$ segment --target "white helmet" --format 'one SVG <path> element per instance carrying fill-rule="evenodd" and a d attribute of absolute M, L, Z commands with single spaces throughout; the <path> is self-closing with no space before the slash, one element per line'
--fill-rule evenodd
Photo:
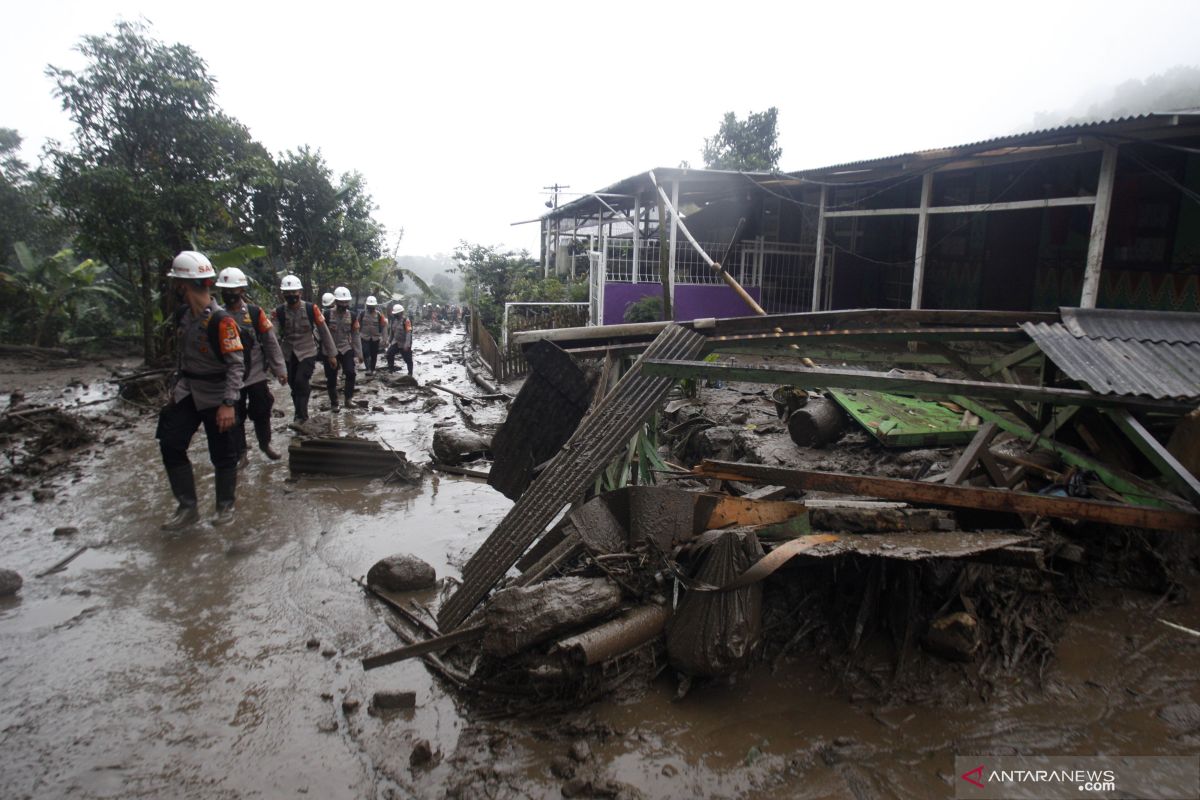
<path fill-rule="evenodd" d="M 397 304 L 393 309 L 392 312 L 393 315 L 397 315 L 402 314 L 405 310 L 402 305 Z"/>
<path fill-rule="evenodd" d="M 297 276 L 289 274 L 282 279 L 280 287 L 281 291 L 299 291 L 303 288 L 300 280 Z"/>
<path fill-rule="evenodd" d="M 378 304 L 375 295 L 371 295 L 367 297 L 364 305 L 368 307 L 372 306 L 376 306 Z"/>
<path fill-rule="evenodd" d="M 322 306 L 327 308 L 332 306 L 335 299 L 334 294 L 326 292 L 322 296 L 321 300 Z"/>
<path fill-rule="evenodd" d="M 336 301 L 351 301 L 351 295 L 347 287 L 340 286 L 335 289 L 333 296 Z"/>
<path fill-rule="evenodd" d="M 181 252 L 174 258 L 171 270 L 167 275 L 172 278 L 189 279 L 211 279 L 215 277 L 215 271 L 209 259 L 201 252 L 186 250 Z"/>
<path fill-rule="evenodd" d="M 221 271 L 216 282 L 217 288 L 242 288 L 248 286 L 248 281 L 244 272 L 238 268 L 234 267 L 228 267 Z"/>

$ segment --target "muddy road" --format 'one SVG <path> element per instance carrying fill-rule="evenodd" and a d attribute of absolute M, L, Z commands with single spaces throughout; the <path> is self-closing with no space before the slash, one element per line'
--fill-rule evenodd
<path fill-rule="evenodd" d="M 1200 747 L 1200 641 L 1156 623 L 1158 617 L 1200 629 L 1195 585 L 1182 603 L 1130 591 L 1098 590 L 1072 619 L 1041 684 L 1025 678 L 998 682 L 986 693 L 952 670 L 897 685 L 889 655 L 866 648 L 849 668 L 831 669 L 827 660 L 803 657 L 757 668 L 733 682 L 698 686 L 674 703 L 674 680 L 664 675 L 650 687 L 564 715 L 518 720 L 478 721 L 416 660 L 364 673 L 358 659 L 398 645 L 381 607 L 351 582 L 382 556 L 409 551 L 451 576 L 512 505 L 479 480 L 427 474 L 419 486 L 361 480 L 290 479 L 286 462 L 270 463 L 255 450 L 240 481 L 237 524 L 225 530 L 202 524 L 183 534 L 165 535 L 157 527 L 173 508 L 153 437 L 152 414 L 102 401 L 82 411 L 102 425 L 101 442 L 54 476 L 5 493 L 0 509 L 0 567 L 19 570 L 26 583 L 16 596 L 0 600 L 0 795 L 13 798 L 470 797 L 561 797 L 571 774 L 585 797 L 952 797 L 954 754 L 1035 752 L 1193 755 Z M 332 430 L 382 440 L 419 462 L 426 460 L 435 423 L 460 420 L 459 406 L 363 380 L 368 407 L 326 420 Z M 112 393 L 101 364 L 7 370 L 0 389 L 81 406 Z M 418 342 L 417 376 L 474 395 L 461 364 L 462 332 L 427 335 Z M 372 714 L 367 707 L 376 690 L 414 690 L 416 710 Z M 191 448 L 203 510 L 211 512 L 211 469 L 200 435 Z M 277 443 L 287 443 L 291 406 L 286 393 L 275 390 L 285 416 L 276 420 Z M 432 763 L 413 766 L 409 758 L 420 738 L 431 743 Z M 38 578 L 37 574 L 86 545 L 64 570 Z M 314 409 L 324 411 L 328 400 L 314 390 Z M 73 372 L 84 384 L 63 393 Z M 62 526 L 79 528 L 74 535 L 52 535 Z M 32 488 L 54 490 L 37 503 Z"/>

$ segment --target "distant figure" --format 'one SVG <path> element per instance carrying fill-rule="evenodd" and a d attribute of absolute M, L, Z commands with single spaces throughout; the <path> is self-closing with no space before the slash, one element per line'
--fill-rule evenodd
<path fill-rule="evenodd" d="M 252 420 L 260 450 L 271 460 L 279 460 L 282 455 L 271 447 L 271 413 L 275 401 L 269 387 L 268 369 L 282 385 L 287 385 L 287 372 L 281 348 L 267 313 L 260 307 L 246 303 L 244 295 L 249 282 L 241 269 L 230 267 L 221 271 L 216 283 L 221 292 L 223 307 L 235 320 L 241 329 L 243 345 L 249 344 L 251 349 L 248 369 L 238 403 L 240 467 L 246 466 L 248 449 L 245 430 L 246 418 Z"/>
<path fill-rule="evenodd" d="M 287 379 L 290 386 L 295 410 L 294 418 L 297 423 L 308 420 L 308 408 L 311 391 L 311 377 L 318 358 L 318 341 L 321 352 L 330 363 L 335 363 L 336 351 L 323 314 L 314 304 L 301 299 L 302 284 L 299 278 L 293 275 L 283 277 L 280 288 L 285 302 L 275 310 L 274 320 L 287 366 Z"/>
<path fill-rule="evenodd" d="M 245 373 L 243 345 L 236 320 L 216 304 L 209 291 L 216 274 L 207 256 L 195 251 L 181 251 L 175 258 L 168 276 L 183 303 L 175 314 L 175 326 L 177 362 L 167 404 L 160 413 L 156 433 L 171 490 L 179 504 L 172 518 L 161 526 L 164 531 L 181 531 L 196 522 L 199 516 L 193 469 L 187 451 L 197 429 L 203 424 L 215 473 L 216 515 L 212 524 L 221 526 L 232 521 L 236 494 L 238 454 L 235 407 L 239 399 Z"/>
<path fill-rule="evenodd" d="M 392 321 L 389 327 L 389 346 L 387 351 L 388 369 L 389 373 L 396 372 L 394 361 L 396 353 L 400 353 L 407 366 L 409 376 L 413 376 L 412 337 L 412 323 L 405 315 L 404 305 L 396 305 L 392 312 Z"/>
<path fill-rule="evenodd" d="M 367 298 L 364 311 L 359 315 L 360 334 L 365 365 L 365 372 L 367 376 L 373 376 L 376 369 L 377 359 L 382 341 L 386 340 L 388 323 L 386 315 L 379 311 L 376 297 L 372 295 Z"/>
<path fill-rule="evenodd" d="M 339 285 L 334 292 L 335 307 L 328 315 L 327 322 L 335 347 L 335 358 L 325 367 L 325 372 L 332 413 L 340 410 L 337 391 L 337 381 L 339 369 L 344 375 L 344 394 L 346 407 L 350 405 L 354 392 L 356 376 L 355 363 L 362 363 L 363 359 L 359 321 L 349 308 L 352 299 L 348 288 Z"/>

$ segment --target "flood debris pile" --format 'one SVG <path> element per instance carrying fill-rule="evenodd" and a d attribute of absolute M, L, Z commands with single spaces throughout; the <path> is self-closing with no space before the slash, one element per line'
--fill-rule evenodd
<path fill-rule="evenodd" d="M 0 473 L 0 485 L 9 490 L 20 486 L 23 478 L 46 478 L 68 466 L 79 450 L 96 442 L 97 436 L 91 424 L 83 418 L 57 406 L 37 406 L 17 401 L 0 414 L 0 440 L 7 463 Z"/>
<path fill-rule="evenodd" d="M 464 567 L 461 585 L 437 609 L 438 627 L 412 631 L 393 659 L 437 653 L 468 689 L 548 703 L 571 704 L 671 669 L 684 692 L 692 679 L 726 676 L 807 651 L 846 669 L 883 651 L 891 678 L 875 686 L 912 676 L 920 682 L 962 663 L 971 679 L 1043 674 L 1067 615 L 1086 602 L 1088 588 L 1105 581 L 1170 594 L 1194 563 L 1200 486 L 1194 474 L 1200 439 L 1200 357 L 1200 328 L 1193 316 L 1066 309 L 1056 313 L 856 311 L 526 333 L 533 374 L 496 439 L 493 482 L 517 503 Z M 578 413 L 578 424 L 537 430 L 521 414 L 528 402 L 542 415 Z"/>

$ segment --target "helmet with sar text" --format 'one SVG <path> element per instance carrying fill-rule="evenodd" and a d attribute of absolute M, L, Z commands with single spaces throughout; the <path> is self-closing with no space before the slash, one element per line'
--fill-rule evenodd
<path fill-rule="evenodd" d="M 397 304 L 393 309 L 391 313 L 395 316 L 400 315 L 404 313 L 405 309 L 403 305 Z"/>
<path fill-rule="evenodd" d="M 347 309 L 352 299 L 349 289 L 343 286 L 339 286 L 335 290 L 333 295 L 337 305 L 341 309 Z"/>
<path fill-rule="evenodd" d="M 211 284 L 216 275 L 214 268 L 208 258 L 201 252 L 186 250 L 179 253 L 173 260 L 171 269 L 168 273 L 168 277 L 184 280 L 205 281 L 205 285 Z"/>
<path fill-rule="evenodd" d="M 329 308 L 333 306 L 334 302 L 334 294 L 327 292 L 322 295 L 321 302 L 323 308 Z"/>
<path fill-rule="evenodd" d="M 287 304 L 294 306 L 299 304 L 301 298 L 302 284 L 300 280 L 297 276 L 289 274 L 283 277 L 280 285 L 280 289 Z"/>
<path fill-rule="evenodd" d="M 366 298 L 365 305 L 367 307 L 372 307 L 378 305 L 376 297 L 373 295 L 371 295 Z"/>

